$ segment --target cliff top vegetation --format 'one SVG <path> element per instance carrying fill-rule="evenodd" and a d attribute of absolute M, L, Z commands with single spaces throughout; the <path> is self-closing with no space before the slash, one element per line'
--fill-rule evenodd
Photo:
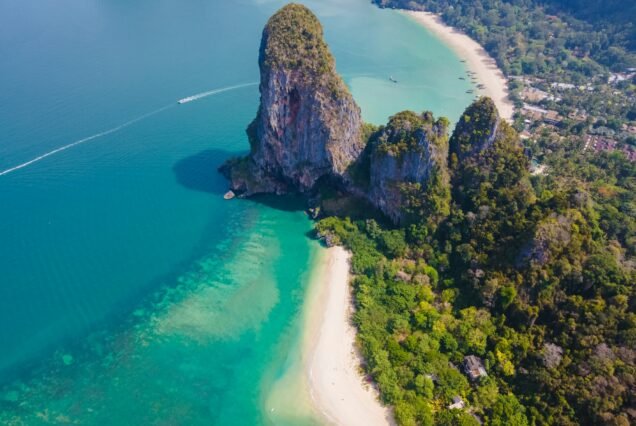
<path fill-rule="evenodd" d="M 497 124 L 497 112 L 486 99 L 470 105 L 451 137 L 451 147 L 465 155 L 454 163 L 451 155 L 451 204 L 439 223 L 429 217 L 442 209 L 416 190 L 417 200 L 424 200 L 419 220 L 388 228 L 372 220 L 327 217 L 316 225 L 317 234 L 351 248 L 356 323 L 366 371 L 374 377 L 384 402 L 393 406 L 398 425 L 564 425 L 587 424 L 625 425 L 633 423 L 633 401 L 635 369 L 634 261 L 629 248 L 634 233 L 629 213 L 623 213 L 611 203 L 631 203 L 635 166 L 624 158 L 604 155 L 580 170 L 563 164 L 573 176 L 570 186 L 548 176 L 529 176 L 528 159 L 515 131 L 503 121 Z M 476 359 L 483 365 L 484 372 L 476 376 L 466 373 L 466 359 Z M 609 184 L 615 194 L 625 194 L 607 199 Z M 604 188 L 603 195 L 594 193 L 594 185 Z M 607 177 L 608 168 L 616 178 Z M 461 399 L 463 408 L 454 404 Z"/>
<path fill-rule="evenodd" d="M 294 3 L 290 3 L 279 10 L 270 18 L 264 30 L 261 50 L 262 60 L 268 67 L 275 67 L 312 70 L 319 73 L 324 73 L 334 69 L 334 60 L 323 37 L 323 28 L 316 16 L 305 6 Z"/>
<path fill-rule="evenodd" d="M 378 146 L 378 152 L 387 154 L 397 156 L 409 151 L 422 149 L 421 138 L 425 137 L 427 141 L 436 145 L 446 144 L 449 121 L 444 116 L 435 121 L 432 113 L 428 111 L 420 114 L 410 111 L 403 111 L 392 116 L 389 120 L 388 124 L 380 129 L 376 134 Z"/>

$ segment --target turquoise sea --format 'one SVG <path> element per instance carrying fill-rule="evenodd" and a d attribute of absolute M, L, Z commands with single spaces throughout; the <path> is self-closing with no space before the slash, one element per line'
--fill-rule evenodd
<path fill-rule="evenodd" d="M 295 199 L 222 200 L 227 185 L 215 169 L 227 158 L 247 151 L 244 129 L 259 105 L 257 55 L 262 27 L 273 12 L 285 3 L 278 0 L 48 0 L 0 0 L 0 424 L 80 424 L 109 425 L 174 424 L 239 425 L 320 423 L 309 413 L 287 417 L 266 407 L 273 387 L 299 356 L 303 309 L 313 266 L 320 260 L 321 248 L 306 236 L 312 226 Z M 307 0 L 307 4 L 322 21 L 339 70 L 362 108 L 365 119 L 379 124 L 401 109 L 429 110 L 455 121 L 470 101 L 467 82 L 457 79 L 466 70 L 454 53 L 401 13 L 374 8 L 367 0 Z M 209 91 L 214 92 L 182 106 L 176 100 Z"/>

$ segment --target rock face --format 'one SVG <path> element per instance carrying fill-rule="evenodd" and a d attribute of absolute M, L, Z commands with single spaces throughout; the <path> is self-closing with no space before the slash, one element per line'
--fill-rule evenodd
<path fill-rule="evenodd" d="M 517 259 L 516 266 L 521 267 L 532 265 L 542 266 L 548 263 L 551 259 L 556 258 L 569 246 L 572 241 L 573 231 L 585 226 L 585 220 L 579 211 L 572 209 L 567 209 L 564 214 L 553 214 L 546 218 L 538 224 L 533 237 L 521 250 Z"/>
<path fill-rule="evenodd" d="M 299 4 L 288 4 L 270 18 L 263 32 L 259 56 L 261 101 L 257 116 L 247 129 L 251 150 L 248 158 L 230 162 L 221 169 L 230 178 L 232 190 L 245 195 L 266 192 L 305 192 L 311 189 L 321 177 L 343 180 L 348 167 L 357 158 L 364 147 L 361 132 L 361 120 L 360 111 L 335 69 L 335 62 L 324 40 L 321 24 L 309 9 Z"/>
<path fill-rule="evenodd" d="M 416 114 L 408 110 L 392 116 L 388 124 L 373 137 L 369 166 L 369 184 L 368 199 L 395 223 L 401 223 L 409 219 L 411 215 L 420 216 L 426 212 L 417 210 L 426 207 L 427 198 L 435 193 L 438 187 L 449 187 L 447 165 L 448 149 L 447 130 L 448 122 L 444 119 L 435 121 L 431 113 Z"/>
<path fill-rule="evenodd" d="M 407 111 L 395 114 L 387 125 L 379 128 L 362 123 L 359 109 L 335 69 L 335 62 L 323 38 L 323 30 L 318 20 L 305 6 L 289 3 L 270 18 L 263 32 L 259 56 L 261 102 L 256 117 L 247 129 L 251 149 L 248 156 L 228 161 L 220 170 L 231 180 L 231 191 L 242 197 L 260 193 L 309 193 L 312 203 L 326 211 L 339 211 L 345 214 L 354 209 L 380 210 L 395 224 L 420 223 L 436 226 L 450 211 L 451 189 L 451 171 L 460 192 L 465 191 L 470 201 L 480 188 L 481 170 L 498 170 L 500 155 L 491 155 L 491 151 L 507 152 L 516 136 L 513 130 L 500 119 L 494 103 L 488 98 L 479 99 L 466 110 L 451 139 L 449 159 L 448 122 L 444 117 L 436 120 L 430 112 L 419 114 Z M 457 176 L 466 176 L 465 182 L 460 182 Z"/>
<path fill-rule="evenodd" d="M 449 163 L 452 176 L 453 199 L 465 209 L 484 217 L 489 204 L 493 201 L 488 194 L 496 195 L 495 188 L 506 187 L 518 198 L 509 200 L 510 208 L 527 204 L 533 196 L 528 172 L 529 160 L 515 130 L 506 122 L 500 118 L 494 102 L 490 98 L 482 97 L 467 108 L 457 123 L 449 142 Z"/>
<path fill-rule="evenodd" d="M 465 111 L 455 127 L 450 143 L 450 151 L 457 161 L 461 162 L 468 157 L 473 156 L 486 150 L 493 145 L 497 137 L 500 136 L 500 125 L 501 121 L 496 107 L 491 98 L 483 97 L 472 103 Z"/>

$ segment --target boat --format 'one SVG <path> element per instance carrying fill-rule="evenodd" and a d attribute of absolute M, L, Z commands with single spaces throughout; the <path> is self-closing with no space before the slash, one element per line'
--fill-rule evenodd
<path fill-rule="evenodd" d="M 467 90 L 466 93 L 472 93 L 475 91 L 473 90 Z"/>
<path fill-rule="evenodd" d="M 195 100 L 195 97 L 188 97 L 181 99 L 176 102 L 179 104 L 184 104 L 192 101 Z"/>
<path fill-rule="evenodd" d="M 391 77 L 390 75 L 389 80 L 394 83 L 398 83 L 398 82 L 392 75 Z"/>
<path fill-rule="evenodd" d="M 465 77 L 459 77 L 460 80 L 465 80 Z"/>

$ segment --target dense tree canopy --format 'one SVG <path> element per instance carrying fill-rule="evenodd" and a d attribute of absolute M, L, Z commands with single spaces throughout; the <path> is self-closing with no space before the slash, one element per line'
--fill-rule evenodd
<path fill-rule="evenodd" d="M 531 86 L 553 95 L 539 104 L 562 115 L 559 126 L 532 126 L 532 143 L 522 144 L 512 126 L 500 120 L 492 100 L 483 98 L 472 104 L 461 117 L 449 141 L 448 176 L 442 210 L 421 192 L 412 191 L 407 199 L 420 213 L 397 230 L 370 219 L 327 218 L 317 223 L 317 234 L 351 249 L 359 343 L 367 362 L 366 368 L 378 384 L 383 400 L 395 407 L 396 421 L 402 425 L 570 425 L 581 424 L 626 425 L 636 423 L 636 305 L 634 294 L 636 259 L 636 165 L 620 153 L 584 151 L 586 136 L 611 137 L 623 145 L 636 145 L 636 139 L 623 129 L 636 118 L 636 81 L 610 82 L 612 74 L 636 66 L 636 3 L 610 0 L 374 0 L 381 6 L 425 10 L 440 14 L 445 23 L 461 29 L 484 46 L 511 80 L 511 95 L 517 106 L 522 106 L 521 89 Z M 488 375 L 471 380 L 462 367 L 467 355 L 479 358 Z M 530 159 L 543 163 L 550 172 L 529 174 Z M 520 116 L 513 125 L 517 129 L 528 129 Z"/>
<path fill-rule="evenodd" d="M 393 230 L 374 221 L 331 217 L 317 223 L 317 233 L 351 249 L 359 342 L 367 363 L 366 368 L 378 384 L 383 400 L 394 407 L 398 424 L 474 425 L 481 421 L 489 425 L 624 424 L 634 420 L 636 317 L 634 313 L 634 184 L 636 180 L 634 165 L 617 156 L 597 156 L 593 159 L 555 158 L 568 178 L 553 175 L 529 177 L 528 160 L 514 130 L 499 120 L 491 101 L 484 98 L 468 108 L 450 139 L 451 209 L 439 226 L 431 226 L 426 220 Z M 481 359 L 488 374 L 473 381 L 463 372 L 463 361 L 469 354 Z M 464 408 L 449 408 L 457 399 L 465 402 Z M 606 194 L 620 194 L 620 201 Z"/>

